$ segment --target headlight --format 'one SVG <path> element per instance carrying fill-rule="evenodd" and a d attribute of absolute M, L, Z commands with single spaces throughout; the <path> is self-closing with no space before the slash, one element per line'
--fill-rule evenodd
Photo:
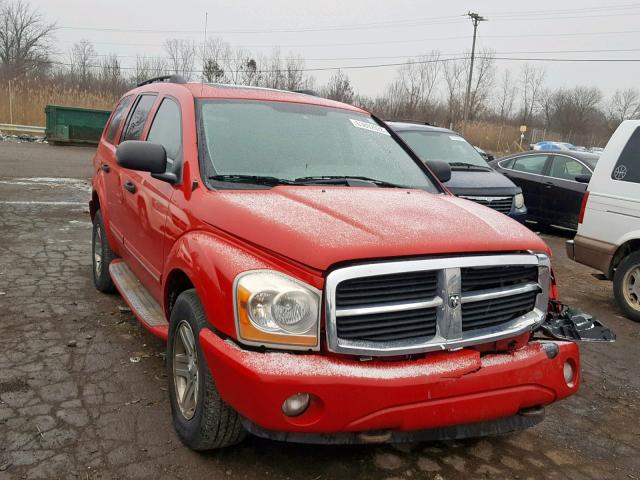
<path fill-rule="evenodd" d="M 318 339 L 321 293 L 314 288 L 285 275 L 274 271 L 262 270 L 243 273 L 235 281 L 236 320 L 239 340 L 252 345 L 267 345 L 283 348 L 300 347 L 308 349 L 317 349 L 319 345 Z"/>
<path fill-rule="evenodd" d="M 517 193 L 515 196 L 514 201 L 514 205 L 516 209 L 520 209 L 524 208 L 525 204 L 524 199 L 524 195 L 521 193 Z"/>

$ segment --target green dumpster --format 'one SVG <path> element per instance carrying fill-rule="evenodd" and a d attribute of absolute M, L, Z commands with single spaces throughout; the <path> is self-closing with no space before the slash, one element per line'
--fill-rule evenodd
<path fill-rule="evenodd" d="M 100 138 L 105 125 L 111 113 L 110 111 L 53 105 L 47 105 L 45 108 L 46 120 L 46 129 L 45 134 L 49 142 L 54 144 L 61 143 L 82 143 L 97 144 Z"/>

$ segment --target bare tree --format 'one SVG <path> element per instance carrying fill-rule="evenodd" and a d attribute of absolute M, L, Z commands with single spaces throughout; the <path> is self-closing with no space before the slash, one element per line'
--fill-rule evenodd
<path fill-rule="evenodd" d="M 186 80 L 190 80 L 193 77 L 197 50 L 195 42 L 182 39 L 169 39 L 165 41 L 164 48 L 168 58 L 168 68 L 172 73 L 182 75 Z"/>
<path fill-rule="evenodd" d="M 165 59 L 160 57 L 151 57 L 136 55 L 136 63 L 134 73 L 135 84 L 138 84 L 149 79 L 161 76 L 166 74 L 168 70 Z"/>
<path fill-rule="evenodd" d="M 98 74 L 98 78 L 103 90 L 106 90 L 113 94 L 121 94 L 126 88 L 126 82 L 123 76 L 120 61 L 117 54 L 113 53 L 104 57 L 100 60 Z"/>
<path fill-rule="evenodd" d="M 73 80 L 77 81 L 81 86 L 86 87 L 94 77 L 95 69 L 98 65 L 98 60 L 97 53 L 92 43 L 85 38 L 74 44 L 71 49 L 69 54 L 70 68 Z"/>
<path fill-rule="evenodd" d="M 480 51 L 474 64 L 473 81 L 471 88 L 469 102 L 469 119 L 473 120 L 485 109 L 493 87 L 495 78 L 495 60 L 493 51 L 486 49 Z M 469 70 L 470 56 L 465 61 L 465 71 Z"/>
<path fill-rule="evenodd" d="M 535 108 L 538 104 L 540 92 L 545 87 L 543 85 L 546 72 L 543 67 L 535 67 L 530 64 L 526 64 L 522 67 L 520 83 L 522 98 L 522 113 L 521 118 L 522 124 L 526 124 L 532 120 Z"/>
<path fill-rule="evenodd" d="M 616 90 L 609 103 L 608 108 L 608 115 L 610 122 L 616 126 L 624 120 L 638 118 L 640 115 L 640 92 L 634 88 L 629 88 L 621 90 Z"/>
<path fill-rule="evenodd" d="M 455 123 L 462 118 L 464 104 L 465 86 L 467 69 L 464 62 L 456 60 L 446 61 L 444 65 L 444 75 L 446 90 L 447 119 L 446 120 L 447 124 L 451 124 Z"/>
<path fill-rule="evenodd" d="M 437 81 L 441 66 L 440 59 L 440 52 L 434 51 L 429 54 L 410 61 L 401 67 L 398 73 L 398 84 L 399 92 L 404 102 L 411 111 L 429 103 Z"/>
<path fill-rule="evenodd" d="M 500 86 L 497 95 L 496 101 L 497 113 L 500 120 L 503 123 L 510 119 L 512 115 L 516 96 L 518 91 L 518 87 L 512 77 L 510 70 L 505 69 L 501 78 Z"/>
<path fill-rule="evenodd" d="M 547 126 L 564 134 L 575 133 L 586 133 L 596 126 L 602 115 L 598 108 L 602 98 L 602 93 L 599 89 L 594 87 L 577 86 L 570 89 L 560 89 L 546 96 L 545 104 L 545 114 L 547 118 Z"/>
<path fill-rule="evenodd" d="M 330 79 L 324 90 L 324 96 L 330 99 L 346 103 L 352 103 L 355 96 L 351 83 L 347 75 L 340 70 L 338 70 Z"/>
<path fill-rule="evenodd" d="M 212 38 L 199 48 L 199 56 L 202 63 L 202 73 L 203 77 L 206 82 L 225 82 L 225 64 L 231 55 L 230 51 L 231 49 L 230 45 L 219 38 Z"/>
<path fill-rule="evenodd" d="M 53 50 L 52 43 L 52 37 L 56 27 L 54 23 L 45 22 L 39 12 L 30 8 L 28 4 L 21 0 L 16 0 L 5 3 L 0 3 L 0 73 L 9 78 L 46 71 L 49 66 L 49 60 Z"/>

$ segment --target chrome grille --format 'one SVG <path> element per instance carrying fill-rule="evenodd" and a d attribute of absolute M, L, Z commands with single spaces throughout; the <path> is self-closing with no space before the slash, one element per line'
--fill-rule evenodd
<path fill-rule="evenodd" d="M 352 308 L 360 306 L 369 306 L 389 303 L 394 304 L 403 302 L 418 301 L 425 298 L 437 296 L 437 272 L 431 271 L 423 271 L 421 272 L 409 272 L 352 279 L 341 282 L 336 290 L 336 308 Z"/>
<path fill-rule="evenodd" d="M 335 352 L 377 356 L 406 354 L 456 348 L 508 338 L 533 329 L 543 321 L 547 311 L 549 280 L 549 260 L 545 255 L 527 254 L 456 257 L 357 265 L 334 270 L 327 276 L 325 302 L 327 338 L 329 349 Z"/>
<path fill-rule="evenodd" d="M 509 214 L 511 211 L 513 200 L 513 196 L 464 196 L 461 195 L 460 197 L 470 200 L 498 211 L 505 214 Z"/>

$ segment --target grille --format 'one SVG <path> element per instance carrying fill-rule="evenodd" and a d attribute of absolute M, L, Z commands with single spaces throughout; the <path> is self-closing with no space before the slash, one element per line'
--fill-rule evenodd
<path fill-rule="evenodd" d="M 533 310 L 536 302 L 537 292 L 529 292 L 525 293 L 465 304 L 462 304 L 462 332 L 498 326 L 511 321 Z"/>
<path fill-rule="evenodd" d="M 478 290 L 493 289 L 538 281 L 538 268 L 535 266 L 495 266 L 491 267 L 469 267 L 461 269 L 461 289 L 462 293 Z"/>
<path fill-rule="evenodd" d="M 344 281 L 339 284 L 336 290 L 336 308 L 359 308 L 379 305 L 418 302 L 437 296 L 437 271 L 424 271 L 422 272 L 407 272 L 395 274 L 358 278 Z"/>
<path fill-rule="evenodd" d="M 488 207 L 505 214 L 510 214 L 513 201 L 513 196 L 503 197 L 488 197 L 466 196 L 462 197 Z"/>
<path fill-rule="evenodd" d="M 401 312 L 393 312 L 343 317 L 340 317 L 338 325 L 338 336 L 343 339 L 354 340 L 381 341 L 396 341 L 411 338 L 431 338 L 436 334 L 437 308 L 425 308 Z"/>
<path fill-rule="evenodd" d="M 377 356 L 407 354 L 456 348 L 508 338 L 527 332 L 544 320 L 548 300 L 549 278 L 549 261 L 544 254 L 505 254 L 499 255 L 435 258 L 348 266 L 330 272 L 326 281 L 326 325 L 328 348 L 335 352 Z"/>

